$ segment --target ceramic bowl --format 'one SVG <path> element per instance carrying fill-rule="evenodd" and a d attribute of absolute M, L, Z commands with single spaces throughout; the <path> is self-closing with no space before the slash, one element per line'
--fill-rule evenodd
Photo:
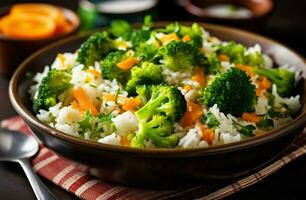
<path fill-rule="evenodd" d="M 276 64 L 288 64 L 303 72 L 303 77 L 294 93 L 301 96 L 302 107 L 294 120 L 283 126 L 271 131 L 266 134 L 243 141 L 229 144 L 205 148 L 183 149 L 141 149 L 109 145 L 82 139 L 69 135 L 48 126 L 38 120 L 33 112 L 32 105 L 28 91 L 32 81 L 26 77 L 27 72 L 38 72 L 43 70 L 44 66 L 53 62 L 58 52 L 74 52 L 89 35 L 73 36 L 51 45 L 36 52 L 22 63 L 12 77 L 9 88 L 9 94 L 11 102 L 15 109 L 31 128 L 37 137 L 48 147 L 63 157 L 84 165 L 92 175 L 100 177 L 106 180 L 124 184 L 145 187 L 160 187 L 178 186 L 212 180 L 221 180 L 238 177 L 256 170 L 275 157 L 304 129 L 306 120 L 306 99 L 305 95 L 306 85 L 305 81 L 306 73 L 305 59 L 297 53 L 285 46 L 273 40 L 248 32 L 228 27 L 209 24 L 201 24 L 207 31 L 223 40 L 234 40 L 249 46 L 257 43 L 261 45 L 264 52 L 272 57 Z M 156 26 L 164 26 L 166 23 L 156 23 Z"/>
<path fill-rule="evenodd" d="M 185 0 L 183 5 L 186 11 L 190 14 L 196 19 L 200 21 L 220 24 L 234 26 L 245 29 L 256 31 L 262 27 L 273 10 L 274 4 L 274 0 L 223 0 Z"/>

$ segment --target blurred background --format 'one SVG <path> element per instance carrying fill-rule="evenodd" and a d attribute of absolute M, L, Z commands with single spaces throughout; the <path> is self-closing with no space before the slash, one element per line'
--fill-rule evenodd
<path fill-rule="evenodd" d="M 88 30 L 100 27 L 106 26 L 114 19 L 122 18 L 131 22 L 137 22 L 142 21 L 143 16 L 147 14 L 152 15 L 155 21 L 167 21 L 165 20 L 210 22 L 234 26 L 253 31 L 257 33 L 265 35 L 281 42 L 296 50 L 302 55 L 306 56 L 306 1 L 278 0 L 184 0 L 89 0 L 67 0 L 63 1 L 51 0 L 43 0 L 45 1 L 33 0 L 29 1 L 23 0 L 0 0 L 0 7 L 4 8 L 16 3 L 27 2 L 39 2 L 50 3 L 63 6 L 76 11 L 81 19 L 81 24 L 80 31 Z"/>

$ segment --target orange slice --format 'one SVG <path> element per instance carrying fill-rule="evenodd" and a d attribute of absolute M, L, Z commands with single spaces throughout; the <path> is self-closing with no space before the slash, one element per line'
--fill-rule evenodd
<path fill-rule="evenodd" d="M 35 14 L 18 14 L 14 15 L 9 15 L 4 17 L 1 21 L 1 28 L 2 32 L 5 36 L 13 38 L 28 39 L 40 39 L 49 37 L 53 35 L 55 31 L 56 27 L 56 25 L 53 20 L 47 17 Z"/>

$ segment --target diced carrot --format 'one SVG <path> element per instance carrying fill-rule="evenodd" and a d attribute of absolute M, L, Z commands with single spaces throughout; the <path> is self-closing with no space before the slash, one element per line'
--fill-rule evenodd
<path fill-rule="evenodd" d="M 248 76 L 253 77 L 254 77 L 254 73 L 252 71 L 252 67 L 247 65 L 239 64 L 235 64 L 237 68 L 241 69 L 241 70 L 246 72 L 248 75 Z"/>
<path fill-rule="evenodd" d="M 96 77 L 100 77 L 101 75 L 102 74 L 98 71 L 94 69 L 91 68 L 86 70 L 88 71 L 86 72 L 90 73 Z"/>
<path fill-rule="evenodd" d="M 182 39 L 182 41 L 187 42 L 191 40 L 190 36 L 189 35 L 185 35 Z"/>
<path fill-rule="evenodd" d="M 106 93 L 108 94 L 104 94 L 102 98 L 103 98 L 103 101 L 116 101 L 116 97 L 117 99 L 116 95 L 110 94 L 112 93 Z"/>
<path fill-rule="evenodd" d="M 138 60 L 135 58 L 132 57 L 128 58 L 122 61 L 117 64 L 118 67 L 124 70 L 128 70 L 132 68 L 137 62 L 138 64 Z"/>
<path fill-rule="evenodd" d="M 242 119 L 245 121 L 257 123 L 261 120 L 260 116 L 258 116 L 254 113 L 250 113 L 244 112 L 242 115 Z"/>
<path fill-rule="evenodd" d="M 120 143 L 122 144 L 120 145 L 126 146 L 130 146 L 130 142 L 127 137 L 121 137 Z"/>
<path fill-rule="evenodd" d="M 139 107 L 141 103 L 141 100 L 138 98 L 126 98 L 124 103 L 122 105 L 122 109 L 127 110 L 125 111 L 130 111 L 135 112 Z"/>
<path fill-rule="evenodd" d="M 267 79 L 268 78 L 264 76 L 260 76 L 257 80 L 256 83 L 257 81 L 258 87 L 256 89 L 256 95 L 259 96 L 263 96 L 263 95 L 266 91 L 267 89 L 271 88 L 272 83 Z"/>
<path fill-rule="evenodd" d="M 73 108 L 79 110 L 80 110 L 80 107 L 78 103 L 74 100 L 74 101 L 71 102 L 72 109 Z"/>
<path fill-rule="evenodd" d="M 47 38 L 53 36 L 56 28 L 56 26 L 55 22 L 51 19 L 47 17 L 41 15 L 29 13 L 20 13 L 22 14 L 9 15 L 2 18 L 1 23 L 1 27 L 2 33 L 6 36 L 11 38 L 32 39 L 38 39 Z"/>
<path fill-rule="evenodd" d="M 178 36 L 174 33 L 169 33 L 171 34 L 163 35 L 165 36 L 161 37 L 161 41 L 163 45 L 165 45 L 171 42 L 172 41 L 178 41 L 180 40 Z"/>
<path fill-rule="evenodd" d="M 256 96 L 258 96 L 258 97 L 262 95 L 262 90 L 260 88 L 256 88 Z"/>
<path fill-rule="evenodd" d="M 220 61 L 229 61 L 229 57 L 225 54 L 220 54 L 218 57 Z"/>
<path fill-rule="evenodd" d="M 118 105 L 120 105 L 121 106 L 123 110 L 128 111 L 128 110 L 134 112 L 138 109 L 141 104 L 141 100 L 138 98 L 130 98 L 122 96 L 116 96 L 110 93 L 106 93 L 108 94 L 103 95 L 103 101 L 116 101 Z"/>
<path fill-rule="evenodd" d="M 201 85 L 199 86 L 205 86 L 205 82 L 204 69 L 200 67 L 198 67 L 197 69 L 196 67 L 195 73 L 192 77 L 192 80 L 197 82 Z"/>
<path fill-rule="evenodd" d="M 267 77 L 263 76 L 260 77 L 259 88 L 264 90 L 269 89 L 272 85 L 270 81 L 269 81 Z"/>
<path fill-rule="evenodd" d="M 96 108 L 90 98 L 86 93 L 83 88 L 80 87 L 73 90 L 73 94 L 74 98 L 75 98 L 82 109 L 88 111 L 93 115 L 98 115 L 98 112 Z"/>
<path fill-rule="evenodd" d="M 200 126 L 202 133 L 202 139 L 206 141 L 207 143 L 211 145 L 215 137 L 215 135 L 214 130 L 210 128 L 206 128 L 204 125 L 200 124 L 197 125 Z"/>
<path fill-rule="evenodd" d="M 194 103 L 190 101 L 188 101 L 187 104 L 187 109 L 185 113 L 184 114 L 182 121 L 183 126 L 186 127 L 193 125 L 196 121 L 198 121 L 201 116 L 202 116 L 203 112 L 202 106 L 196 103 Z"/>
<path fill-rule="evenodd" d="M 184 85 L 183 89 L 187 91 L 190 91 L 192 88 L 192 86 L 190 85 Z"/>

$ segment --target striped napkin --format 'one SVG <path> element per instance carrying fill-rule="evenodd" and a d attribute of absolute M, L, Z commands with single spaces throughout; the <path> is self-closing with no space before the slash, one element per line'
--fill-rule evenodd
<path fill-rule="evenodd" d="M 33 158 L 32 163 L 33 168 L 42 176 L 51 181 L 55 184 L 82 199 L 91 200 L 106 200 L 120 199 L 124 200 L 135 199 L 147 200 L 152 199 L 184 199 L 188 198 L 192 199 L 197 198 L 201 200 L 208 199 L 221 199 L 239 191 L 260 181 L 289 163 L 306 153 L 306 128 L 305 131 L 280 155 L 278 159 L 266 167 L 256 173 L 240 179 L 225 183 L 212 183 L 205 185 L 201 185 L 183 190 L 148 190 L 129 187 L 104 182 L 87 174 L 83 167 L 65 159 L 54 153 L 54 152 L 40 144 L 40 149 L 37 155 Z M 1 127 L 7 129 L 20 131 L 26 134 L 32 134 L 32 132 L 20 117 L 14 117 L 1 122 Z"/>

